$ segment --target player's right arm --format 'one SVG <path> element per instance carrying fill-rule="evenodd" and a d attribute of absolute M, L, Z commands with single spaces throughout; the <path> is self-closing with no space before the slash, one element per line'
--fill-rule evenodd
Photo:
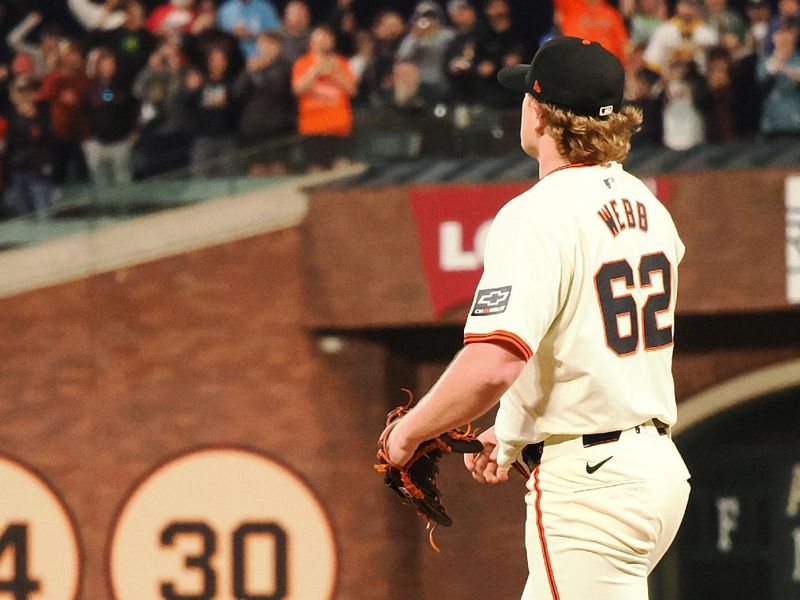
<path fill-rule="evenodd" d="M 518 377 L 525 365 L 525 360 L 514 351 L 502 345 L 491 343 L 477 343 L 464 348 L 455 358 L 434 386 L 391 432 L 386 446 L 390 459 L 397 464 L 405 464 L 422 441 L 436 437 L 444 432 L 470 423 L 491 409 Z"/>
<path fill-rule="evenodd" d="M 502 343 L 515 348 L 526 361 L 531 359 L 563 306 L 572 276 L 571 238 L 548 212 L 543 201 L 552 190 L 540 183 L 534 190 L 514 200 L 501 210 L 493 223 L 487 240 L 484 257 L 484 271 L 465 326 L 464 344 L 487 342 Z M 505 410 L 501 400 L 500 413 L 505 417 L 496 419 L 498 439 L 497 462 L 502 468 L 509 468 L 532 436 L 533 422 L 520 410 Z"/>

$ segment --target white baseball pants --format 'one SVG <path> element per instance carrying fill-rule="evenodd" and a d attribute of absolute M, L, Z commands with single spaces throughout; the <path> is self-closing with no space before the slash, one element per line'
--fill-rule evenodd
<path fill-rule="evenodd" d="M 676 447 L 668 435 L 660 435 L 655 426 L 650 424 L 623 431 L 618 441 L 584 447 L 582 436 L 554 436 L 545 441 L 541 462 L 528 480 L 526 538 L 529 574 L 521 600 L 648 600 L 647 577 L 673 541 L 684 514 L 689 494 L 688 471 Z"/>

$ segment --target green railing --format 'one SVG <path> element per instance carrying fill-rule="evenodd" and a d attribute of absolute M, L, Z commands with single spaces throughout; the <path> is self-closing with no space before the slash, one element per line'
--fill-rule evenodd
<path fill-rule="evenodd" d="M 27 215 L 0 221 L 0 250 L 70 235 L 141 216 L 209 200 L 265 189 L 304 174 L 308 164 L 300 136 L 292 136 L 237 150 L 235 154 L 212 159 L 228 169 L 222 177 L 196 178 L 188 166 L 115 187 L 97 187 L 90 183 L 67 185 L 59 190 L 52 209 L 36 215 Z M 474 165 L 518 160 L 523 157 L 519 148 L 519 109 L 493 110 L 476 106 L 442 107 L 415 113 L 381 109 L 357 109 L 354 132 L 347 149 L 351 160 L 374 166 L 363 180 L 369 183 L 372 171 L 380 182 L 391 178 L 391 170 L 413 162 L 403 182 L 413 183 L 418 173 L 421 180 L 428 181 L 437 173 L 437 161 L 449 160 L 452 180 L 459 180 L 458 170 L 464 171 L 464 178 L 481 175 Z M 735 140 L 725 144 L 706 144 L 678 152 L 658 147 L 635 147 L 625 164 L 634 172 L 653 174 L 689 170 L 800 166 L 800 137 L 778 139 Z M 495 165 L 492 172 L 503 172 L 502 165 Z M 384 177 L 377 176 L 388 169 Z"/>
<path fill-rule="evenodd" d="M 217 177 L 203 178 L 193 177 L 188 166 L 150 177 L 114 186 L 98 186 L 90 182 L 68 184 L 55 188 L 52 207 L 36 213 L 25 214 L 0 221 L 0 251 L 85 232 L 96 228 L 142 216 L 218 198 L 252 192 L 285 182 L 301 173 L 295 168 L 289 168 L 284 174 L 266 175 L 250 175 L 250 171 L 259 173 L 260 157 L 267 153 L 282 153 L 289 157 L 296 154 L 297 138 L 286 138 L 255 147 L 239 150 L 235 158 L 236 170 Z M 218 161 L 229 161 L 229 157 L 219 157 Z"/>

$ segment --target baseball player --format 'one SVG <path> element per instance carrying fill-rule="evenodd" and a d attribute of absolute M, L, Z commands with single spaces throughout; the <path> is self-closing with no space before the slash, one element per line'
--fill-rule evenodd
<path fill-rule="evenodd" d="M 507 66 L 497 75 L 501 85 L 522 93 L 521 147 L 539 162 L 539 183 L 510 202 L 497 215 L 486 243 L 484 272 L 466 323 L 465 346 L 428 394 L 392 431 L 385 446 L 393 463 L 405 465 L 420 442 L 473 420 L 500 402 L 494 426 L 480 436 L 485 451 L 464 459 L 476 480 L 493 483 L 507 480 L 511 465 L 523 466 L 528 478 L 526 538 L 529 573 L 523 600 L 647 600 L 647 578 L 676 535 L 689 497 L 688 472 L 669 434 L 677 416 L 671 368 L 678 265 L 685 251 L 669 214 L 643 183 L 622 168 L 631 137 L 642 121 L 637 109 L 622 106 L 624 74 L 620 61 L 595 42 L 564 36 L 543 44 L 530 65 Z"/>

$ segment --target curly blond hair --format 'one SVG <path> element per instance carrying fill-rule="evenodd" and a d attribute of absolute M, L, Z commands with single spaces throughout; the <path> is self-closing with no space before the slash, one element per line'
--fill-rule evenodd
<path fill-rule="evenodd" d="M 604 164 L 613 161 L 622 162 L 630 151 L 630 138 L 639 130 L 642 123 L 642 113 L 638 108 L 627 106 L 603 119 L 575 115 L 565 109 L 542 103 L 540 107 L 544 133 L 548 134 L 556 141 L 558 152 L 572 163 Z"/>

